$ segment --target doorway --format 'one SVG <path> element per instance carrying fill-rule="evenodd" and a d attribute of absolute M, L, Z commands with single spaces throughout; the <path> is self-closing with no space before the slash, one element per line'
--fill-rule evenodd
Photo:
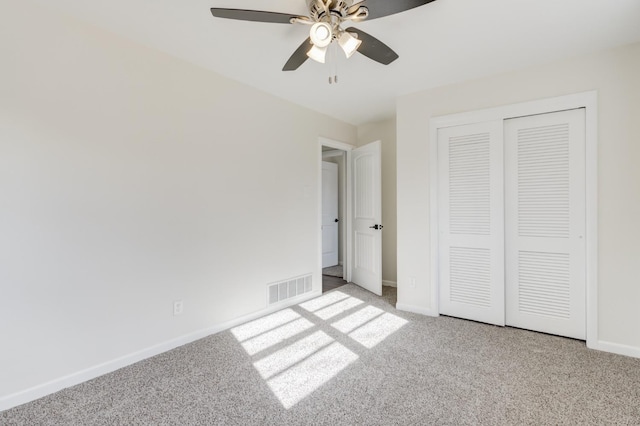
<path fill-rule="evenodd" d="M 322 145 L 322 189 L 321 193 L 322 237 L 322 283 L 323 293 L 334 289 L 346 284 L 344 268 L 344 261 L 346 245 L 345 233 L 346 199 L 346 151 Z"/>
<path fill-rule="evenodd" d="M 320 137 L 319 142 L 318 179 L 319 185 L 318 223 L 319 237 L 318 262 L 321 275 L 324 266 L 335 263 L 334 246 L 336 226 L 338 235 L 337 240 L 338 264 L 329 267 L 337 269 L 336 278 L 341 281 L 337 283 L 332 279 L 334 286 L 345 282 L 354 283 L 377 295 L 382 295 L 382 239 L 381 188 L 381 142 L 377 141 L 358 147 Z M 336 163 L 338 170 L 338 217 L 332 216 L 330 209 L 323 209 L 323 168 L 327 169 L 336 168 L 325 163 Z"/>

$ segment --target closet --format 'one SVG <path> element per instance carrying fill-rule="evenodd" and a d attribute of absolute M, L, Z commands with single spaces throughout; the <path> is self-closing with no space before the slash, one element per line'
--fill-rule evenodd
<path fill-rule="evenodd" d="M 585 235 L 586 226 L 585 127 L 585 109 L 579 109 L 441 128 L 437 132 L 438 276 L 440 313 L 493 324 L 511 326 L 580 339 L 586 339 L 586 268 Z"/>

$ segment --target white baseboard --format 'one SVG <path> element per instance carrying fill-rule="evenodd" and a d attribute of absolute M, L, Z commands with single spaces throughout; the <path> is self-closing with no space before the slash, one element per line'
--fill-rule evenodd
<path fill-rule="evenodd" d="M 593 344 L 587 343 L 587 346 L 591 349 L 627 356 L 635 358 L 640 358 L 640 347 L 633 346 L 598 340 Z M 396 309 L 403 311 L 425 315 L 429 316 L 438 317 L 439 313 L 435 312 L 434 310 L 413 305 L 400 303 L 396 303 Z"/>
<path fill-rule="evenodd" d="M 637 347 L 626 345 L 599 340 L 592 344 L 586 344 L 591 349 L 603 351 L 636 358 L 640 358 L 640 347 Z"/>
<path fill-rule="evenodd" d="M 382 280 L 382 285 L 385 286 L 397 288 L 397 282 L 393 281 Z"/>
<path fill-rule="evenodd" d="M 85 382 L 127 366 L 197 340 L 217 333 L 288 307 L 322 295 L 321 289 L 320 289 L 313 292 L 265 309 L 219 324 L 181 336 L 91 367 L 50 381 L 0 398 L 0 412 L 35 400 L 64 389 Z"/>
<path fill-rule="evenodd" d="M 431 309 L 413 305 L 401 303 L 396 303 L 396 309 L 403 311 L 420 314 L 428 316 L 437 317 L 439 316 L 439 313 Z"/>

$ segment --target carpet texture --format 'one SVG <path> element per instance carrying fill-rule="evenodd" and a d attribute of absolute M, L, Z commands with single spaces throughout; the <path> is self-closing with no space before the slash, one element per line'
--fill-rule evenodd
<path fill-rule="evenodd" d="M 343 278 L 343 269 L 342 265 L 334 265 L 336 266 L 326 267 L 328 268 L 323 268 L 322 273 L 324 275 L 326 275 L 336 277 Z"/>
<path fill-rule="evenodd" d="M 394 310 L 396 289 L 385 287 L 383 297 L 377 297 L 350 283 L 318 298 L 264 318 L 209 337 L 0 414 L 0 425 L 409 425 L 439 424 L 444 425 L 640 424 L 640 360 L 586 349 L 583 342 L 511 328 L 502 328 L 448 317 L 432 318 Z"/>

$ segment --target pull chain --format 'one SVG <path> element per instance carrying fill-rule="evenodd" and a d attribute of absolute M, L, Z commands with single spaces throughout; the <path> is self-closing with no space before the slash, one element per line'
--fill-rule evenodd
<path fill-rule="evenodd" d="M 336 46 L 333 42 L 329 47 L 330 52 L 328 52 L 330 56 L 329 73 L 329 79 L 328 77 L 329 84 L 335 83 L 336 84 L 338 83 L 337 68 Z"/>

